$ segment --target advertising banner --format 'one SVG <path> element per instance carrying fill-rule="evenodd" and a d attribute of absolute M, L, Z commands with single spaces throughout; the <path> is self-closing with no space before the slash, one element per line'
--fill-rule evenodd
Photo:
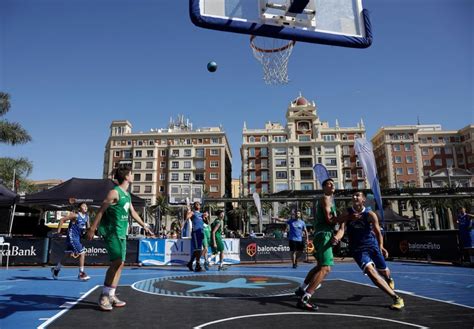
<path fill-rule="evenodd" d="M 190 261 L 191 239 L 141 239 L 139 245 L 139 250 L 138 261 L 143 265 L 185 265 Z M 224 263 L 231 264 L 236 264 L 240 262 L 240 246 L 239 239 L 223 239 L 224 245 Z M 212 256 L 209 247 L 208 259 Z"/>
<path fill-rule="evenodd" d="M 9 265 L 39 265 L 47 263 L 48 247 L 49 239 L 45 238 L 10 238 L 6 237 L 4 242 L 10 243 L 10 248 L 4 247 L 0 250 L 2 254 L 2 266 L 6 264 L 8 254 L 9 256 Z"/>
<path fill-rule="evenodd" d="M 81 240 L 82 245 L 86 248 L 85 265 L 106 265 L 110 263 L 107 251 L 105 247 L 105 243 L 102 239 L 86 240 Z M 66 247 L 66 238 L 52 238 L 50 241 L 50 246 L 49 265 L 55 265 L 59 261 L 64 254 L 64 251 Z M 136 264 L 138 256 L 138 240 L 127 240 L 127 251 L 125 264 Z M 66 257 L 62 263 L 64 265 L 78 265 L 78 258 L 70 257 Z"/>
<path fill-rule="evenodd" d="M 291 260 L 291 254 L 289 246 L 289 243 L 287 239 L 240 239 L 240 260 L 243 261 L 287 261 Z M 305 256 L 303 253 L 299 259 L 303 259 Z"/>
<path fill-rule="evenodd" d="M 456 230 L 443 230 L 441 231 L 413 231 L 387 232 L 386 236 L 385 247 L 388 251 L 390 257 L 412 259 L 440 260 L 441 261 L 458 261 L 460 257 Z"/>

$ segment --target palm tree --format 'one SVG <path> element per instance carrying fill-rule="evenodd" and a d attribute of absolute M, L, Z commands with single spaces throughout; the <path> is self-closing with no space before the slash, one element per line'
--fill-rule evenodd
<path fill-rule="evenodd" d="M 9 188 L 13 190 L 23 191 L 29 193 L 36 192 L 36 187 L 24 178 L 30 174 L 33 168 L 32 163 L 25 158 L 14 159 L 12 158 L 0 158 L 0 177 L 4 185 Z M 17 186 L 14 186 L 13 182 L 14 178 Z M 15 177 L 12 176 L 15 171 Z"/>
<path fill-rule="evenodd" d="M 13 145 L 20 144 L 24 144 L 32 140 L 27 131 L 18 123 L 14 122 L 10 122 L 4 119 L 0 120 L 0 143 L 4 143 Z M 4 116 L 9 111 L 11 106 L 9 94 L 0 91 L 0 116 Z"/>

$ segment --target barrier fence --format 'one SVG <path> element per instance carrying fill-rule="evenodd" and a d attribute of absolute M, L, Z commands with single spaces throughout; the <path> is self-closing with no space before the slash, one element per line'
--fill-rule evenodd
<path fill-rule="evenodd" d="M 417 259 L 439 261 L 458 262 L 461 256 L 461 252 L 458 246 L 458 230 L 445 230 L 443 231 L 419 231 L 387 232 L 385 246 L 391 257 L 402 259 Z M 127 255 L 125 263 L 129 265 L 182 265 L 187 263 L 190 258 L 191 245 L 189 239 L 128 239 L 127 244 Z M 284 262 L 292 260 L 287 239 L 261 238 L 243 238 L 241 239 L 224 239 L 225 253 L 225 262 L 229 264 L 237 264 L 241 262 Z M 53 265 L 63 256 L 65 245 L 65 238 L 32 238 L 14 237 L 4 239 L 11 244 L 9 249 L 2 249 L 2 266 L 6 264 L 8 253 L 10 265 Z M 86 248 L 85 265 L 107 265 L 109 262 L 103 239 L 96 239 L 91 241 L 84 240 L 83 244 Z M 76 265 L 78 261 L 70 257 L 65 259 L 64 265 Z M 308 255 L 302 254 L 300 259 L 307 259 Z"/>

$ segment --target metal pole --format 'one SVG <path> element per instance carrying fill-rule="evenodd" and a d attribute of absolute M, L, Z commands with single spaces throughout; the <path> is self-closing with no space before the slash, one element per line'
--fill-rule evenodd
<path fill-rule="evenodd" d="M 15 213 L 16 209 L 16 203 L 14 203 L 12 207 L 11 217 L 10 219 L 9 234 L 8 234 L 10 238 L 12 235 L 12 230 L 14 218 Z"/>

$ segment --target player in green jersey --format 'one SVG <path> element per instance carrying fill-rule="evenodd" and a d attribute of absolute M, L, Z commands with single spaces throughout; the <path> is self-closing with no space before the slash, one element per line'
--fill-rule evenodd
<path fill-rule="evenodd" d="M 126 255 L 126 239 L 128 231 L 128 221 L 129 215 L 142 226 L 149 235 L 153 237 L 153 233 L 148 226 L 143 221 L 133 207 L 128 189 L 133 180 L 131 169 L 127 168 L 118 168 L 115 173 L 114 177 L 117 181 L 119 185 L 115 186 L 108 194 L 97 214 L 87 234 L 87 238 L 90 240 L 94 239 L 95 230 L 99 228 L 99 233 L 104 239 L 109 256 L 110 264 L 105 276 L 104 285 L 99 301 L 99 308 L 104 311 L 110 311 L 115 307 L 124 307 L 126 303 L 118 299 L 115 294 L 116 287 L 118 286 Z"/>
<path fill-rule="evenodd" d="M 215 254 L 219 253 L 219 261 L 218 270 L 223 270 L 224 250 L 224 244 L 222 238 L 222 231 L 225 214 L 221 209 L 218 213 L 218 216 L 211 225 L 211 237 L 212 249 L 212 253 Z"/>

